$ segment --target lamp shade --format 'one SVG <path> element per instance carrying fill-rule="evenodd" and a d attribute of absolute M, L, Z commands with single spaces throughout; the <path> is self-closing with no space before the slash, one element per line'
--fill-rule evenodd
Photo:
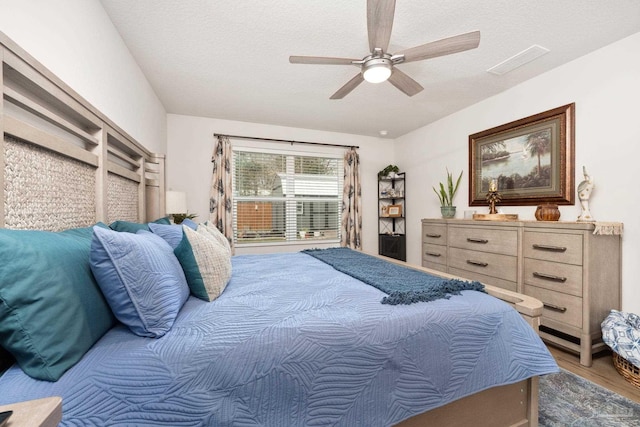
<path fill-rule="evenodd" d="M 187 214 L 187 198 L 185 192 L 171 191 L 166 191 L 166 214 Z"/>

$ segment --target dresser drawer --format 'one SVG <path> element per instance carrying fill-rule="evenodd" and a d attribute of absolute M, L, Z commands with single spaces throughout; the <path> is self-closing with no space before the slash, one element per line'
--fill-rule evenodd
<path fill-rule="evenodd" d="M 523 251 L 524 257 L 538 259 L 577 265 L 582 265 L 583 259 L 583 243 L 581 235 L 571 234 L 562 234 L 528 231 L 524 231 L 524 246 Z"/>
<path fill-rule="evenodd" d="M 422 267 L 438 271 L 445 273 L 447 273 L 447 266 L 443 264 L 435 263 L 428 261 L 427 261 L 423 259 L 422 263 Z"/>
<path fill-rule="evenodd" d="M 449 248 L 449 266 L 456 269 L 465 270 L 514 282 L 517 282 L 517 257 L 499 254 L 480 252 L 470 250 L 455 248 Z"/>
<path fill-rule="evenodd" d="M 447 264 L 447 250 L 446 246 L 436 245 L 427 243 L 423 243 L 423 250 L 422 259 L 426 261 L 442 264 Z"/>
<path fill-rule="evenodd" d="M 525 285 L 524 289 L 524 293 L 542 301 L 544 305 L 543 312 L 543 318 L 551 319 L 578 328 L 582 328 L 582 298 L 545 289 L 534 286 Z"/>
<path fill-rule="evenodd" d="M 422 229 L 422 238 L 424 243 L 428 243 L 440 245 L 447 245 L 447 225 L 431 224 L 423 224 Z"/>
<path fill-rule="evenodd" d="M 527 258 L 524 259 L 524 283 L 535 286 L 581 297 L 582 295 L 582 267 L 569 264 L 564 264 Z"/>
<path fill-rule="evenodd" d="M 518 234 L 517 230 L 506 230 L 490 229 L 474 227 L 450 227 L 449 232 L 449 245 L 453 247 L 478 251 L 517 256 L 518 250 Z"/>
<path fill-rule="evenodd" d="M 517 283 L 515 282 L 489 276 L 479 273 L 466 270 L 462 270 L 453 268 L 450 268 L 448 272 L 452 275 L 465 279 L 478 281 L 484 284 L 489 285 L 516 292 L 517 290 Z"/>

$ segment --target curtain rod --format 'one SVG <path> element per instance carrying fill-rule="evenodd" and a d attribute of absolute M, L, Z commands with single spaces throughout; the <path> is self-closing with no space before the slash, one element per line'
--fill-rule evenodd
<path fill-rule="evenodd" d="M 221 136 L 226 136 L 230 138 L 259 140 L 261 141 L 284 142 L 292 144 L 305 144 L 310 145 L 325 146 L 347 148 L 353 148 L 358 149 L 361 147 L 354 145 L 344 145 L 325 143 L 311 142 L 290 140 L 276 139 L 268 138 L 254 137 L 234 135 L 220 134 L 214 133 L 214 137 Z"/>

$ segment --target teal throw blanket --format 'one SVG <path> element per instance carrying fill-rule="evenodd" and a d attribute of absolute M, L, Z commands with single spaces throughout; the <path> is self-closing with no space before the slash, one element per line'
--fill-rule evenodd
<path fill-rule="evenodd" d="M 331 248 L 327 249 L 319 249 L 303 250 L 303 252 L 324 262 L 339 271 L 355 278 L 384 292 L 389 295 L 382 299 L 382 304 L 398 305 L 440 299 L 447 299 L 454 295 L 459 295 L 462 290 L 472 290 L 485 292 L 483 285 L 476 281 L 471 282 L 455 279 L 447 279 L 410 268 L 391 263 L 363 253 L 347 248 Z"/>

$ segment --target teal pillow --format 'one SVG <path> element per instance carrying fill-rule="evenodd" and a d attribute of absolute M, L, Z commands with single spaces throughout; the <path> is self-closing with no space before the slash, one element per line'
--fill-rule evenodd
<path fill-rule="evenodd" d="M 114 222 L 109 225 L 111 229 L 119 232 L 123 232 L 136 233 L 141 230 L 150 231 L 148 223 L 138 223 L 126 221 L 119 220 Z M 164 217 L 153 221 L 153 223 L 170 225 L 171 223 L 168 217 Z"/>
<path fill-rule="evenodd" d="M 50 381 L 55 381 L 81 358 L 91 346 L 115 324 L 115 319 L 91 272 L 89 260 L 93 228 L 83 228 L 57 232 L 0 229 L 0 326 L 0 345 L 12 354 L 23 371 L 33 378 Z"/>
<path fill-rule="evenodd" d="M 189 296 L 189 290 L 183 271 L 170 246 L 160 237 L 143 230 L 135 234 L 118 232 L 95 227 L 91 244 L 90 265 L 100 287 L 116 317 L 134 333 L 140 336 L 151 337 L 160 337 L 170 330 L 179 311 Z"/>

